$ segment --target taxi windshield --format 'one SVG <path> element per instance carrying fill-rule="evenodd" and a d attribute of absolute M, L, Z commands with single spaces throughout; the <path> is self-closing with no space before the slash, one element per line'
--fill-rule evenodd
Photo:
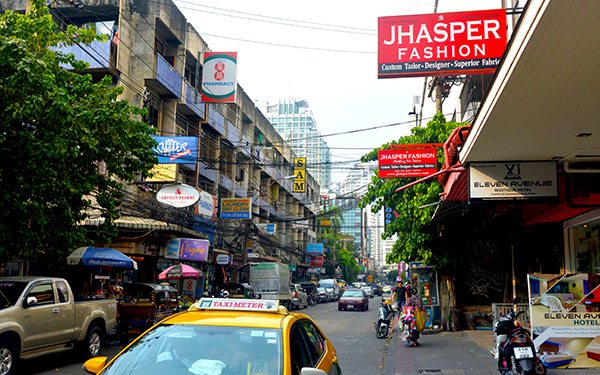
<path fill-rule="evenodd" d="M 190 325 L 161 325 L 154 329 L 116 358 L 114 362 L 102 372 L 103 375 L 142 374 L 146 375 L 159 374 L 238 375 L 258 374 L 265 375 L 280 375 L 282 371 L 282 343 L 280 330 L 274 329 L 235 327 Z"/>

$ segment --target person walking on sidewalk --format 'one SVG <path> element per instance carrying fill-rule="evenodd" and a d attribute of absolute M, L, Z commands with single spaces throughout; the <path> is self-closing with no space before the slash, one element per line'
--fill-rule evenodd
<path fill-rule="evenodd" d="M 404 288 L 402 280 L 399 280 L 396 287 L 394 289 L 391 297 L 392 307 L 394 314 L 394 318 L 389 331 L 393 331 L 394 327 L 399 323 L 399 313 L 406 301 L 406 289 Z"/>

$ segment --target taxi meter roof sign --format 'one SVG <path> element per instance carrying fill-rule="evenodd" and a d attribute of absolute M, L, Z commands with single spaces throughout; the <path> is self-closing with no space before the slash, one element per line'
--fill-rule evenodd
<path fill-rule="evenodd" d="M 205 298 L 204 297 L 191 306 L 189 310 L 196 309 L 224 310 L 247 311 L 270 312 L 279 312 L 279 301 L 275 300 L 240 299 Z"/>

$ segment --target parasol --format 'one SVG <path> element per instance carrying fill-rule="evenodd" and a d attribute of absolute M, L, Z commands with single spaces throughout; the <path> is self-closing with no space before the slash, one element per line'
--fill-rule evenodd
<path fill-rule="evenodd" d="M 203 276 L 203 272 L 191 266 L 183 264 L 177 264 L 167 268 L 158 275 L 159 280 L 170 279 L 195 278 L 199 278 Z"/>
<path fill-rule="evenodd" d="M 133 269 L 137 270 L 137 263 L 116 249 L 108 248 L 84 247 L 80 247 L 69 255 L 67 258 L 67 264 L 72 265 L 77 265 L 81 264 L 88 267 L 109 267 L 125 269 Z"/>

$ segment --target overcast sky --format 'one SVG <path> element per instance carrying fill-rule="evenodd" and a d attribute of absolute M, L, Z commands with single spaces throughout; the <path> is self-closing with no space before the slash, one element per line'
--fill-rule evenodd
<path fill-rule="evenodd" d="M 413 97 L 422 94 L 424 78 L 377 79 L 377 18 L 386 16 L 433 13 L 435 0 L 368 1 L 362 0 L 305 0 L 298 2 L 279 0 L 173 0 L 213 51 L 238 51 L 238 82 L 254 102 L 276 103 L 279 98 L 290 97 L 307 100 L 313 112 L 322 135 L 397 123 L 404 125 L 346 135 L 326 137 L 335 161 L 353 160 L 381 144 L 407 134 L 415 118 L 408 115 L 413 106 Z M 438 12 L 461 11 L 480 9 L 496 9 L 502 6 L 501 0 L 439 0 Z M 348 171 L 334 168 L 333 181 L 341 181 Z"/>

